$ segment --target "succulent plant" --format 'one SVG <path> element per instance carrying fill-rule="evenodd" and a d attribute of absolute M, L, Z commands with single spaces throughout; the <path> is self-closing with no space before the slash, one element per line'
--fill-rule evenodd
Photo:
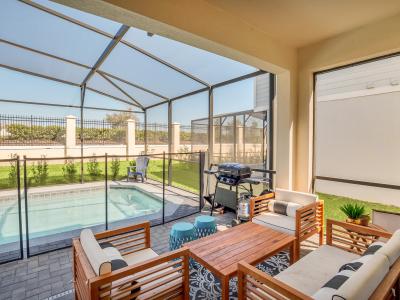
<path fill-rule="evenodd" d="M 347 203 L 340 207 L 340 209 L 348 218 L 353 219 L 358 219 L 365 215 L 365 207 L 356 203 Z"/>

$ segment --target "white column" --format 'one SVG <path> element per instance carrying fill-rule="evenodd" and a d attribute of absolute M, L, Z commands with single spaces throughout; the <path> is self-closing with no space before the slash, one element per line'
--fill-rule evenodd
<path fill-rule="evenodd" d="M 71 115 L 69 115 L 65 117 L 66 125 L 65 146 L 65 156 L 71 156 L 72 150 L 76 145 L 76 117 Z"/>
<path fill-rule="evenodd" d="M 177 152 L 179 152 L 180 142 L 180 124 L 175 122 L 174 121 L 171 125 L 171 151 L 172 153 Z"/>
<path fill-rule="evenodd" d="M 135 135 L 136 125 L 136 121 L 132 119 L 128 119 L 127 121 L 126 140 L 126 151 L 127 155 L 134 155 L 135 145 Z"/>

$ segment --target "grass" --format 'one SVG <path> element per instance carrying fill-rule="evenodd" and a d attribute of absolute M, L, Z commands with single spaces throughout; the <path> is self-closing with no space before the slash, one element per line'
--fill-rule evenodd
<path fill-rule="evenodd" d="M 171 165 L 172 185 L 193 192 L 198 192 L 199 188 L 199 176 L 198 163 L 173 160 Z M 64 176 L 63 169 L 64 164 L 48 164 L 48 177 L 44 183 L 35 182 L 32 173 L 32 164 L 27 166 L 28 187 L 43 186 L 48 186 L 60 184 L 79 183 L 80 181 L 80 176 L 81 164 L 78 160 L 75 164 L 77 171 L 76 177 L 72 180 Z M 162 160 L 152 159 L 149 164 L 148 171 L 148 177 L 151 179 L 162 182 L 163 176 L 163 164 Z M 91 176 L 88 172 L 88 166 L 89 162 L 83 162 L 83 168 L 84 172 L 83 177 L 84 182 L 103 181 L 105 178 L 105 163 L 100 161 L 97 163 L 101 173 L 99 176 Z M 16 187 L 16 183 L 11 184 L 9 178 L 10 166 L 0 166 L 0 189 L 8 189 Z M 119 165 L 119 170 L 114 179 L 119 180 L 126 178 L 127 168 L 129 165 L 129 161 L 124 160 L 120 160 Z M 108 162 L 108 179 L 112 180 L 111 162 Z M 166 166 L 165 180 L 168 181 L 168 167 Z M 23 169 L 21 165 L 21 184 L 23 184 Z"/>
<path fill-rule="evenodd" d="M 320 199 L 324 200 L 324 205 L 325 219 L 331 219 L 343 221 L 347 218 L 345 215 L 339 208 L 343 205 L 347 203 L 356 203 L 365 207 L 365 213 L 371 215 L 372 208 L 373 209 L 387 211 L 392 212 L 396 212 L 400 213 L 400 207 L 389 205 L 364 201 L 356 199 L 340 196 L 318 193 Z"/>
<path fill-rule="evenodd" d="M 373 203 L 345 197 L 319 193 L 319 197 L 324 200 L 325 206 L 325 219 L 328 218 L 338 220 L 345 220 L 346 216 L 339 208 L 346 203 L 357 203 L 365 206 L 366 213 L 370 214 L 372 209 L 396 212 L 400 212 L 400 207 L 393 206 L 377 203 Z M 198 163 L 192 162 L 173 160 L 171 165 L 172 175 L 172 185 L 198 194 L 199 188 L 199 174 Z M 62 168 L 64 164 L 49 164 L 49 176 L 44 184 L 37 184 L 32 178 L 30 167 L 28 165 L 28 170 L 29 186 L 37 186 L 76 183 L 80 182 L 80 162 L 76 162 L 78 173 L 73 181 L 67 179 L 63 174 Z M 149 178 L 162 182 L 163 174 L 163 160 L 151 159 L 149 164 L 148 173 Z M 90 176 L 87 170 L 88 162 L 84 162 L 84 182 L 100 181 L 104 180 L 105 168 L 104 162 L 99 162 L 99 167 L 102 175 L 98 176 Z M 10 166 L 0 166 L 0 189 L 7 189 L 11 187 L 8 177 Z M 120 160 L 120 166 L 116 179 L 119 180 L 126 178 L 126 169 L 130 162 L 125 160 Z M 109 180 L 112 180 L 111 163 L 109 161 L 108 168 Z M 168 175 L 166 166 L 165 180 L 167 181 Z"/>

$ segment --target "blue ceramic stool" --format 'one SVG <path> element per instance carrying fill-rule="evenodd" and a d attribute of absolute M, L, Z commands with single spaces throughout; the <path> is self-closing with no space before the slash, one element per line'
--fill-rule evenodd
<path fill-rule="evenodd" d="M 173 225 L 170 233 L 169 242 L 169 247 L 171 251 L 174 250 L 178 249 L 185 243 L 196 239 L 196 231 L 193 225 L 193 224 L 185 222 L 181 222 Z"/>
<path fill-rule="evenodd" d="M 197 236 L 199 238 L 207 236 L 215 233 L 217 230 L 215 219 L 214 217 L 210 216 L 200 216 L 196 217 L 194 226 L 196 230 Z"/>

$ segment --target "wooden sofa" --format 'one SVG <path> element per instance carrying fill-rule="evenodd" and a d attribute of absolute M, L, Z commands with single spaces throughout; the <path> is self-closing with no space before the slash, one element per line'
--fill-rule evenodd
<path fill-rule="evenodd" d="M 82 237 L 73 240 L 73 277 L 75 292 L 75 299 L 89 300 L 100 299 L 108 300 L 131 299 L 189 299 L 189 269 L 188 250 L 184 248 L 158 256 L 150 247 L 150 226 L 148 222 L 95 234 L 92 241 L 81 241 Z M 127 266 L 114 270 L 109 266 L 109 262 L 99 261 L 102 245 L 110 245 L 112 250 L 120 253 Z M 91 247 L 100 254 L 94 260 L 93 254 L 89 258 L 87 253 L 92 251 Z M 99 248 L 95 243 L 99 242 Z M 89 236 L 90 232 L 84 233 Z"/>
<path fill-rule="evenodd" d="M 238 266 L 238 286 L 239 299 L 287 299 L 300 300 L 323 299 L 343 299 L 347 300 L 360 299 L 382 300 L 387 299 L 399 299 L 400 287 L 400 230 L 393 234 L 388 232 L 337 221 L 327 220 L 327 245 L 321 246 L 273 278 L 245 262 L 240 262 Z M 336 281 L 339 273 L 342 278 L 345 271 L 348 277 L 338 289 L 334 289 L 327 283 Z M 354 270 L 348 270 L 349 265 L 353 267 L 357 261 L 362 263 Z M 375 243 L 378 239 L 387 240 L 386 244 L 379 242 L 380 246 Z M 376 252 L 372 254 L 370 250 L 375 247 Z"/>
<path fill-rule="evenodd" d="M 250 203 L 250 220 L 255 223 L 272 228 L 272 229 L 294 235 L 296 238 L 296 248 L 295 253 L 296 257 L 299 257 L 300 251 L 300 243 L 315 234 L 319 234 L 319 244 L 322 245 L 323 243 L 324 232 L 323 228 L 324 210 L 324 204 L 323 200 L 319 200 L 316 195 L 279 189 L 276 189 L 276 193 L 272 192 L 261 196 L 251 198 Z M 270 200 L 277 200 L 287 202 L 294 202 L 298 206 L 293 217 L 290 216 L 277 214 L 271 211 Z"/>

